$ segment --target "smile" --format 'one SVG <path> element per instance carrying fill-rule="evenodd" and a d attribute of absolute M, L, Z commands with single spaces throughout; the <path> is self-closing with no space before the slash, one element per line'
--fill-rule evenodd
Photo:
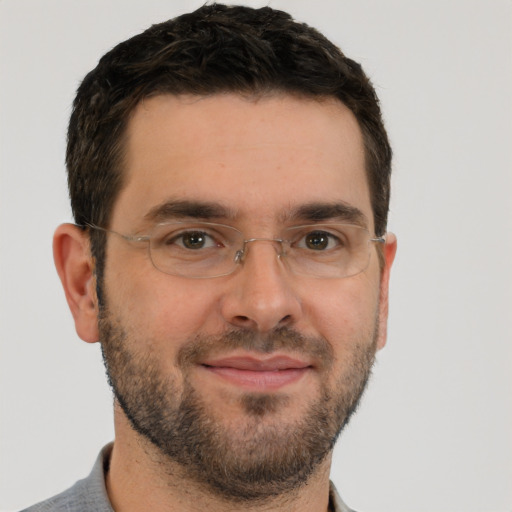
<path fill-rule="evenodd" d="M 202 364 L 203 368 L 226 381 L 241 387 L 255 391 L 272 391 L 293 383 L 299 380 L 311 370 L 312 366 L 307 362 L 302 361 L 283 356 L 279 356 L 264 360 L 249 357 L 233 357 L 220 359 L 212 361 L 207 361 Z"/>

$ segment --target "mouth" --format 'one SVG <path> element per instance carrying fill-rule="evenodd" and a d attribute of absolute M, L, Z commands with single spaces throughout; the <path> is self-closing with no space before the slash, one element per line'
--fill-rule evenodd
<path fill-rule="evenodd" d="M 251 391 L 273 391 L 298 381 L 311 371 L 313 367 L 309 362 L 284 356 L 275 356 L 265 359 L 246 356 L 230 357 L 202 362 L 202 367 L 207 371 L 228 382 Z"/>

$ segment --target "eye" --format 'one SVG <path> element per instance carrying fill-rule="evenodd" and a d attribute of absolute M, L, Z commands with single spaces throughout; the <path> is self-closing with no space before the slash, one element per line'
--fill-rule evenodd
<path fill-rule="evenodd" d="M 316 230 L 307 233 L 299 239 L 295 246 L 302 249 L 307 249 L 315 251 L 324 251 L 338 247 L 341 245 L 340 239 L 336 236 L 326 231 Z"/>
<path fill-rule="evenodd" d="M 185 249 L 196 250 L 221 246 L 219 245 L 211 235 L 203 231 L 186 231 L 170 237 L 166 240 L 165 245 L 172 245 L 174 244 Z"/>

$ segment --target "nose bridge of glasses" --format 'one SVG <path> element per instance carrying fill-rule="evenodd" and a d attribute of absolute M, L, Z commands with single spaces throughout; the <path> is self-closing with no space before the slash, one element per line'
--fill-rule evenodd
<path fill-rule="evenodd" d="M 235 263 L 243 263 L 248 253 L 249 249 L 249 244 L 256 242 L 267 242 L 273 245 L 279 259 L 284 253 L 284 249 L 283 245 L 285 241 L 284 239 L 276 238 L 251 238 L 243 240 L 243 247 L 236 252 L 235 259 Z"/>

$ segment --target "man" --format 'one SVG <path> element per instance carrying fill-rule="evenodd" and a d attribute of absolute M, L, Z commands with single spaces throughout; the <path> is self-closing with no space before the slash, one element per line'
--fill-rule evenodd
<path fill-rule="evenodd" d="M 54 235 L 54 257 L 79 336 L 88 343 L 100 342 L 115 401 L 115 442 L 104 448 L 90 476 L 62 494 L 28 510 L 161 511 L 232 510 L 349 511 L 328 481 L 332 450 L 339 433 L 356 408 L 370 373 L 376 351 L 385 345 L 389 274 L 396 248 L 395 236 L 386 233 L 391 153 L 374 90 L 362 70 L 319 33 L 277 10 L 211 5 L 153 27 L 112 49 L 83 81 L 77 93 L 69 127 L 67 161 L 71 199 L 76 225 L 61 225 Z"/>

